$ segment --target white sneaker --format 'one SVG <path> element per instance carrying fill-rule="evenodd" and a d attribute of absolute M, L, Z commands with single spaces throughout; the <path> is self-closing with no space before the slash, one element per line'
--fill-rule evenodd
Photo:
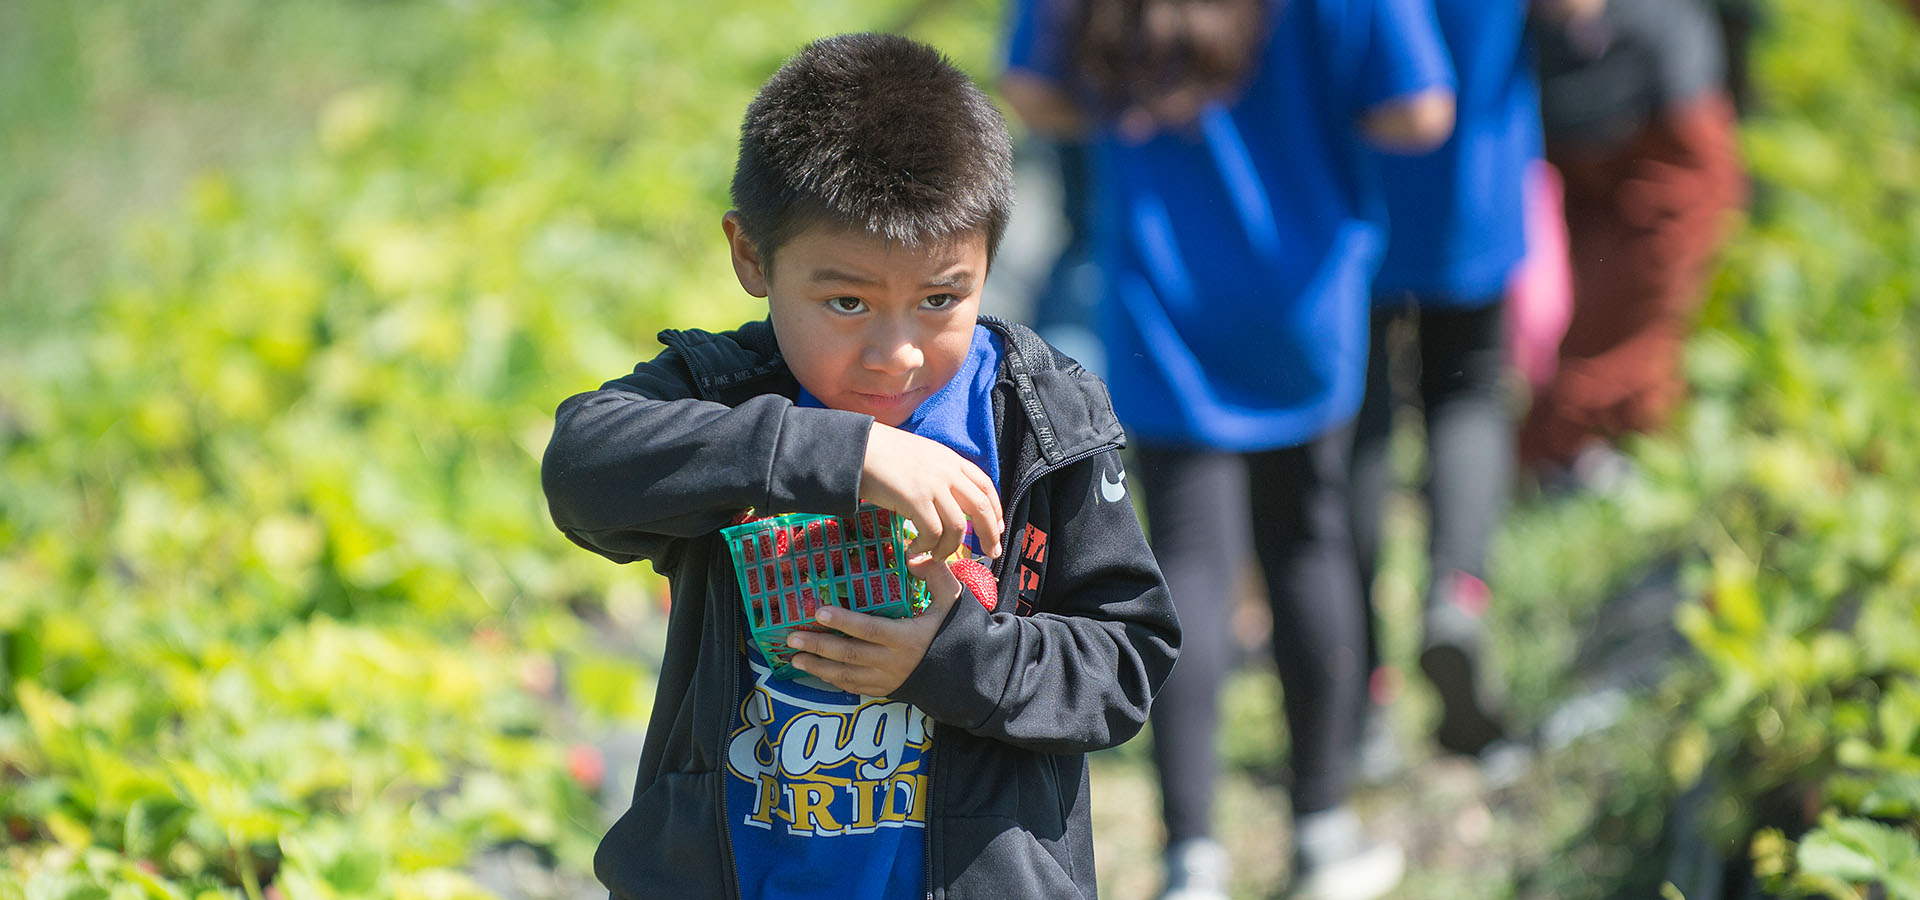
<path fill-rule="evenodd" d="M 1208 838 L 1194 838 L 1177 842 L 1166 850 L 1166 885 L 1158 900 L 1226 900 L 1231 866 L 1229 855 L 1222 845 Z"/>
<path fill-rule="evenodd" d="M 1300 816 L 1295 823 L 1296 846 L 1294 873 L 1289 895 L 1300 900 L 1374 900 L 1385 895 L 1401 882 L 1405 869 L 1404 851 L 1397 843 L 1372 838 L 1366 835 L 1355 813 L 1348 806 Z"/>

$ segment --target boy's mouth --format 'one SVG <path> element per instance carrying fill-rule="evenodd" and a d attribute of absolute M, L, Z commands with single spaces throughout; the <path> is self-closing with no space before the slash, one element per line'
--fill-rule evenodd
<path fill-rule="evenodd" d="M 897 393 L 877 393 L 862 391 L 852 391 L 865 405 L 881 409 L 892 409 L 918 401 L 924 389 L 915 388 Z"/>

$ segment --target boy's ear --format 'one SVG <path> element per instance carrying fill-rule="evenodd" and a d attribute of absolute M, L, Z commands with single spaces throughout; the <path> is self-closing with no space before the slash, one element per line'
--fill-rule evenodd
<path fill-rule="evenodd" d="M 747 236 L 737 212 L 729 211 L 723 215 L 722 227 L 728 241 L 733 268 L 740 283 L 745 291 L 753 296 L 765 298 L 769 293 L 766 269 L 758 249 Z"/>

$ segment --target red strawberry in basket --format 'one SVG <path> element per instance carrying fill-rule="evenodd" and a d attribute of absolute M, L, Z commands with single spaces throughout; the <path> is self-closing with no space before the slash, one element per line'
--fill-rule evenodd
<path fill-rule="evenodd" d="M 823 528 L 824 547 L 831 548 L 831 573 L 836 576 L 844 575 L 846 570 L 845 552 L 841 536 L 841 520 L 834 518 L 825 521 Z"/>
<path fill-rule="evenodd" d="M 973 558 L 964 558 L 948 562 L 949 568 L 964 587 L 970 591 L 987 611 L 992 612 L 997 604 L 997 587 L 992 571 Z"/>

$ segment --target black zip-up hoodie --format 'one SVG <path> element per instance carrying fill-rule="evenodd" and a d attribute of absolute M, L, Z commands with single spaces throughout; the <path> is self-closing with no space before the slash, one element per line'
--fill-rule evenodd
<path fill-rule="evenodd" d="M 1180 636 L 1173 608 L 1126 494 L 1118 450 L 1123 437 L 1103 383 L 1023 327 L 983 316 L 980 322 L 1005 337 L 1006 350 L 992 399 L 998 436 L 1007 537 L 994 569 L 1001 601 L 991 614 L 964 589 L 915 671 L 892 696 L 923 709 L 936 724 L 929 759 L 927 896 L 943 900 L 1096 897 L 1086 753 L 1125 742 L 1144 725 L 1152 698 L 1173 665 Z M 617 898 L 732 898 L 740 896 L 725 810 L 726 744 L 738 710 L 742 602 L 729 555 L 717 533 L 744 509 L 850 515 L 856 508 L 871 417 L 846 411 L 796 407 L 798 385 L 779 354 L 770 324 L 757 321 L 727 334 L 668 330 L 659 335 L 668 349 L 627 376 L 563 402 L 543 464 L 543 483 L 555 522 L 572 541 L 618 562 L 647 559 L 670 580 L 672 601 L 666 646 L 632 806 L 603 839 L 595 857 L 595 872 Z"/>

